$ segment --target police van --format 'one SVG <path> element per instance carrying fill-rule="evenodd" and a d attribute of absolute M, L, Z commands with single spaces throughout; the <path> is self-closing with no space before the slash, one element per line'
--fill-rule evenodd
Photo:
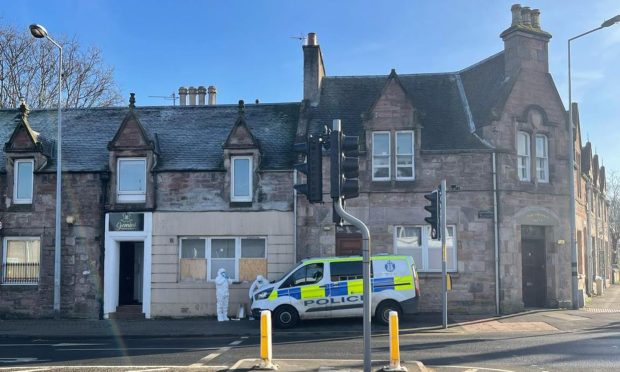
<path fill-rule="evenodd" d="M 253 293 L 252 314 L 257 318 L 262 310 L 271 310 L 274 325 L 279 328 L 291 328 L 301 319 L 348 317 L 363 316 L 363 290 L 362 257 L 358 256 L 349 257 L 326 257 L 305 259 L 279 280 L 259 288 Z M 409 256 L 379 255 L 371 257 L 371 280 L 372 302 L 371 313 L 377 323 L 388 324 L 390 311 L 396 311 L 400 315 L 415 313 L 420 293 L 419 282 L 413 258 Z"/>

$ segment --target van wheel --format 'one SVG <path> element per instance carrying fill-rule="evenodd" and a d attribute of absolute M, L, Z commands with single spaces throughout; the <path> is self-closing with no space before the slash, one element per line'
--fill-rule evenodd
<path fill-rule="evenodd" d="M 378 324 L 387 325 L 389 324 L 389 315 L 391 311 L 396 311 L 400 320 L 402 314 L 402 310 L 400 306 L 397 302 L 388 300 L 380 303 L 377 307 L 375 313 L 375 320 Z"/>
<path fill-rule="evenodd" d="M 285 329 L 294 327 L 298 323 L 299 315 L 297 311 L 294 307 L 285 305 L 286 306 L 281 306 L 275 309 L 273 313 L 273 319 L 275 327 Z"/>

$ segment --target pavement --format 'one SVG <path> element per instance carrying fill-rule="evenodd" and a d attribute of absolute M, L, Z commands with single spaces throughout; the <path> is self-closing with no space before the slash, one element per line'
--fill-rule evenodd
<path fill-rule="evenodd" d="M 596 327 L 605 322 L 618 322 L 620 318 L 620 285 L 613 285 L 606 289 L 603 295 L 591 298 L 581 310 L 553 309 L 530 309 L 520 313 L 501 316 L 472 316 L 458 315 L 450 316 L 448 329 L 442 329 L 440 313 L 425 313 L 417 315 L 412 319 L 401 319 L 400 334 L 425 333 L 456 333 L 464 336 L 492 332 L 553 332 L 572 331 Z M 191 318 L 186 319 L 116 320 L 36 319 L 0 320 L 0 338 L 24 336 L 29 337 L 80 338 L 109 337 L 167 337 L 256 336 L 260 335 L 259 322 L 246 319 L 219 323 L 215 318 Z M 342 333 L 361 334 L 360 319 L 331 319 L 325 320 L 304 322 L 297 328 L 290 330 L 274 330 L 274 336 L 280 333 L 323 333 L 338 334 Z M 324 361 L 313 370 L 330 371 L 346 371 L 361 370 L 361 361 Z M 278 361 L 282 371 L 308 370 L 309 361 L 291 360 Z M 243 360 L 234 370 L 250 370 L 258 361 L 252 360 Z M 425 370 L 419 362 L 404 362 L 410 371 Z M 373 335 L 388 333 L 387 327 L 373 326 Z"/>

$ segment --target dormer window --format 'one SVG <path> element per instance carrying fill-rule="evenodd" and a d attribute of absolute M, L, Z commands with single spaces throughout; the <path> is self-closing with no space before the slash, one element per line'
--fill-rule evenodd
<path fill-rule="evenodd" d="M 117 188 L 117 200 L 121 203 L 143 203 L 146 199 L 146 158 L 119 158 L 117 172 L 118 177 Z"/>
<path fill-rule="evenodd" d="M 232 167 L 231 174 L 231 201 L 236 202 L 252 202 L 252 156 L 234 156 L 231 160 Z"/>
<path fill-rule="evenodd" d="M 33 177 L 34 161 L 31 159 L 21 159 L 19 160 L 15 160 L 14 165 L 14 189 L 13 200 L 15 204 L 32 204 L 33 194 Z"/>

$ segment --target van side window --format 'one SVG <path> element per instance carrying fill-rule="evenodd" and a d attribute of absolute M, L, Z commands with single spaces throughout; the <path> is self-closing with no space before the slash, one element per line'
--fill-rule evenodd
<path fill-rule="evenodd" d="M 350 280 L 363 279 L 363 265 L 362 261 L 347 261 L 343 262 L 330 262 L 330 269 L 331 281 L 333 282 Z"/>
<path fill-rule="evenodd" d="M 306 285 L 318 283 L 323 277 L 323 263 L 315 263 L 306 265 L 300 268 L 291 275 L 280 288 L 283 288 Z"/>

